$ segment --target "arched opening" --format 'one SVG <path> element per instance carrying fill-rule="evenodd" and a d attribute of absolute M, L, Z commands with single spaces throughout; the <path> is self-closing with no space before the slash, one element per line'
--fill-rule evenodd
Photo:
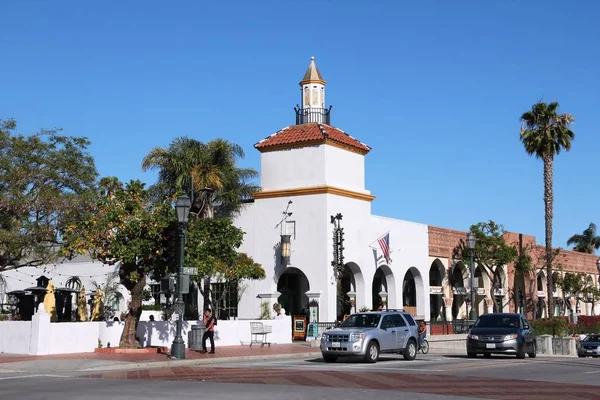
<path fill-rule="evenodd" d="M 310 290 L 309 282 L 305 274 L 299 269 L 292 267 L 288 267 L 281 275 L 278 280 L 277 287 L 277 291 L 281 293 L 278 299 L 278 303 L 285 309 L 287 315 L 300 315 L 302 310 L 308 310 L 308 298 L 305 293 Z"/>
<path fill-rule="evenodd" d="M 450 284 L 452 288 L 453 295 L 452 310 L 452 315 L 453 319 L 467 319 L 466 300 L 466 296 L 467 292 L 464 283 L 466 276 L 466 268 L 462 262 L 458 262 L 454 267 L 450 279 Z"/>
<path fill-rule="evenodd" d="M 445 269 L 443 263 L 437 258 L 431 265 L 429 272 L 430 298 L 430 321 L 439 321 L 445 319 L 444 305 L 442 296 L 443 294 L 443 282 L 445 275 Z"/>
<path fill-rule="evenodd" d="M 380 304 L 382 304 L 382 299 L 379 294 L 383 289 L 387 294 L 387 300 L 388 308 L 394 308 L 396 304 L 395 287 L 395 281 L 394 276 L 390 268 L 386 265 L 381 265 L 376 271 L 373 278 L 372 289 L 372 309 L 377 309 Z"/>
<path fill-rule="evenodd" d="M 417 269 L 411 266 L 404 276 L 403 285 L 402 298 L 403 309 L 414 316 L 412 317 L 423 316 L 425 312 L 424 305 L 424 286 L 422 277 Z"/>
<path fill-rule="evenodd" d="M 493 286 L 494 292 L 493 312 L 504 312 L 505 305 L 506 301 L 505 301 L 507 290 L 506 273 L 503 267 L 497 267 L 494 276 Z"/>
<path fill-rule="evenodd" d="M 554 310 L 554 316 L 560 316 L 564 315 L 564 302 L 558 295 L 558 287 L 556 283 L 560 276 L 558 272 L 552 272 L 552 293 L 548 293 L 548 296 L 553 296 L 555 301 Z"/>
<path fill-rule="evenodd" d="M 356 293 L 355 305 L 352 312 L 356 312 L 367 305 L 365 297 L 366 294 L 364 278 L 360 267 L 354 262 L 349 262 L 345 265 L 343 277 L 344 277 L 343 289 L 341 289 L 348 299 L 347 293 L 351 290 Z M 340 310 L 338 309 L 336 314 L 340 315 Z"/>
<path fill-rule="evenodd" d="M 488 313 L 488 306 L 485 300 L 489 285 L 486 285 L 487 281 L 487 275 L 483 270 L 482 266 L 478 266 L 475 271 L 475 278 L 477 282 L 477 285 L 475 297 L 475 304 L 471 306 L 473 306 L 477 312 L 477 315 L 480 315 Z"/>
<path fill-rule="evenodd" d="M 593 295 L 584 292 L 583 299 L 585 305 L 585 309 L 583 312 L 587 315 L 595 315 Z M 587 275 L 585 279 L 585 288 L 590 288 L 594 287 L 593 278 L 589 275 Z"/>
<path fill-rule="evenodd" d="M 546 313 L 546 298 L 545 300 L 546 292 L 546 277 L 543 271 L 540 271 L 537 275 L 536 281 L 537 299 L 535 306 L 536 307 L 535 314 L 535 318 L 541 318 L 545 317 Z"/>
<path fill-rule="evenodd" d="M 350 303 L 350 299 L 347 293 L 351 291 L 355 287 L 355 283 L 353 274 L 348 265 L 346 264 L 343 268 L 340 276 L 337 282 L 337 306 L 336 313 L 338 321 L 342 321 L 344 316 L 352 313 L 352 308 Z"/>

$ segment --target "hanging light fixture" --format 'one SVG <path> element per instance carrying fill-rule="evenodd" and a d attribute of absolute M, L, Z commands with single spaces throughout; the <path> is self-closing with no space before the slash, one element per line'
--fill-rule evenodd
<path fill-rule="evenodd" d="M 289 265 L 290 263 L 291 251 L 291 240 L 290 242 L 291 235 L 287 234 L 282 234 L 281 237 L 281 264 L 285 266 Z"/>

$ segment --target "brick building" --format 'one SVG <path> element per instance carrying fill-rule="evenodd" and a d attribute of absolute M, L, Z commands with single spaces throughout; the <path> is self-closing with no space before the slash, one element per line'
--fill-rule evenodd
<path fill-rule="evenodd" d="M 493 286 L 489 275 L 478 266 L 475 271 L 478 284 L 475 306 L 479 314 L 495 311 L 514 312 L 524 311 L 530 319 L 547 316 L 546 301 L 548 294 L 546 283 L 546 274 L 544 261 L 545 247 L 537 244 L 534 236 L 526 235 L 507 231 L 504 235 L 506 242 L 529 254 L 532 258 L 533 269 L 521 277 L 515 275 L 515 265 L 509 265 L 502 268 L 499 274 L 501 280 Z M 430 270 L 430 288 L 431 320 L 453 320 L 466 318 L 470 306 L 468 297 L 470 270 L 462 261 L 453 259 L 453 250 L 466 238 L 467 232 L 428 226 Z M 585 273 L 588 285 L 598 285 L 598 256 L 567 250 L 560 250 L 555 261 L 553 275 L 572 273 Z M 555 286 L 552 294 L 555 299 L 555 315 L 568 315 L 573 311 L 585 315 L 593 315 L 600 312 L 598 305 L 582 296 L 578 299 L 564 292 Z M 523 298 L 523 310 L 519 306 L 520 292 Z M 496 303 L 492 297 L 496 297 Z"/>

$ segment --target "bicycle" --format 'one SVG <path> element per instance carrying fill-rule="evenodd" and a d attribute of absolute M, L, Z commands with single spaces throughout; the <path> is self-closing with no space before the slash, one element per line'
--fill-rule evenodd
<path fill-rule="evenodd" d="M 418 351 L 421 351 L 422 354 L 427 354 L 429 351 L 429 342 L 426 340 L 428 339 L 423 339 L 423 342 L 419 347 Z"/>

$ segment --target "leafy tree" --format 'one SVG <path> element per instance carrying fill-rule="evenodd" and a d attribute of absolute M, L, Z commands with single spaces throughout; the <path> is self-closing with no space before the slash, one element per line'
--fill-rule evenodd
<path fill-rule="evenodd" d="M 250 257 L 244 253 L 238 253 L 237 249 L 242 245 L 244 232 L 232 224 L 232 220 L 228 218 L 217 218 L 213 219 L 197 219 L 190 222 L 186 244 L 185 265 L 198 268 L 199 274 L 194 278 L 199 281 L 205 280 L 215 277 L 218 281 L 228 283 L 237 282 L 238 294 L 241 290 L 242 280 L 247 279 L 263 279 L 266 275 L 264 269 Z"/>
<path fill-rule="evenodd" d="M 168 200 L 158 204 L 149 202 L 149 194 L 140 181 L 131 181 L 124 187 L 116 188 L 112 197 L 106 196 L 99 198 L 88 214 L 78 223 L 67 226 L 65 237 L 67 244 L 65 255 L 70 258 L 77 254 L 89 253 L 91 257 L 107 264 L 118 264 L 118 273 L 120 282 L 130 293 L 131 297 L 128 307 L 128 313 L 119 346 L 125 348 L 135 348 L 140 346 L 135 337 L 136 329 L 142 309 L 142 294 L 148 276 L 158 280 L 168 272 L 170 266 L 174 266 L 173 257 L 169 251 L 170 243 L 176 240 L 174 236 L 176 219 L 172 204 Z"/>
<path fill-rule="evenodd" d="M 552 251 L 553 195 L 553 165 L 554 157 L 560 153 L 563 149 L 567 151 L 571 149 L 571 143 L 574 139 L 574 133 L 569 129 L 569 125 L 575 120 L 571 114 L 557 114 L 558 102 L 552 102 L 548 104 L 543 101 L 534 105 L 531 110 L 524 113 L 521 117 L 522 126 L 520 133 L 520 139 L 527 153 L 543 160 L 545 219 L 545 234 L 547 287 L 552 287 L 552 272 L 551 255 Z M 552 296 L 548 296 L 548 315 L 553 317 L 554 309 L 554 300 Z"/>
<path fill-rule="evenodd" d="M 574 251 L 590 254 L 594 254 L 596 249 L 600 248 L 600 236 L 596 236 L 596 226 L 594 223 L 590 223 L 588 228 L 584 230 L 582 234 L 577 234 L 570 237 L 567 241 L 567 246 L 575 245 L 574 247 Z"/>
<path fill-rule="evenodd" d="M 159 169 L 159 180 L 151 189 L 157 198 L 173 196 L 177 193 L 184 192 L 190 193 L 192 200 L 190 215 L 194 215 L 198 218 L 211 218 L 215 215 L 221 217 L 230 217 L 239 212 L 245 199 L 260 188 L 248 182 L 259 174 L 254 169 L 239 168 L 237 164 L 238 160 L 244 157 L 243 149 L 238 145 L 223 139 L 215 139 L 205 144 L 197 140 L 184 137 L 180 137 L 173 140 L 167 149 L 155 148 L 143 159 L 142 169 Z M 206 275 L 203 286 L 204 309 L 210 304 L 210 275 Z"/>
<path fill-rule="evenodd" d="M 578 304 L 581 298 L 585 300 L 592 299 L 597 299 L 599 295 L 598 289 L 594 286 L 593 281 L 588 280 L 587 274 L 581 273 L 574 273 L 568 272 L 566 273 L 557 275 L 557 286 L 561 288 L 562 290 L 564 305 L 565 309 L 569 309 L 572 313 L 576 311 L 572 309 L 569 299 L 571 297 L 575 297 Z"/>
<path fill-rule="evenodd" d="M 91 199 L 97 174 L 93 159 L 87 151 L 90 142 L 85 138 L 59 135 L 60 129 L 44 130 L 29 136 L 17 135 L 13 133 L 17 125 L 14 119 L 0 120 L 0 272 L 27 266 L 38 266 L 56 261 L 61 254 L 62 238 L 65 226 L 77 220 Z"/>
<path fill-rule="evenodd" d="M 473 252 L 473 259 L 476 264 L 492 283 L 490 287 L 490 295 L 494 302 L 497 310 L 501 310 L 503 305 L 494 294 L 494 289 L 502 288 L 502 281 L 500 272 L 502 267 L 512 263 L 517 260 L 518 256 L 517 249 L 513 246 L 506 243 L 503 235 L 504 231 L 503 227 L 490 220 L 487 222 L 481 222 L 470 227 L 470 232 L 474 233 L 476 237 L 476 243 Z M 458 259 L 462 259 L 466 265 L 470 265 L 470 251 L 466 247 L 464 239 L 454 250 L 454 257 Z"/>

